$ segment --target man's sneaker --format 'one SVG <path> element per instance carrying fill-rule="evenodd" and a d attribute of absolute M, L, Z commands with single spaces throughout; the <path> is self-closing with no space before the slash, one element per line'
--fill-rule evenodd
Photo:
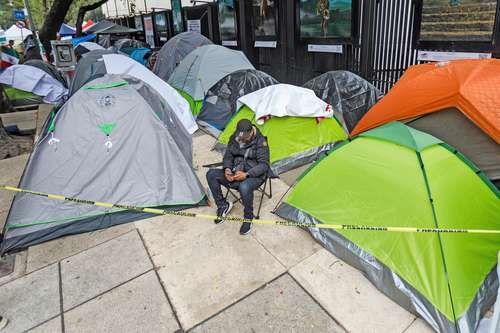
<path fill-rule="evenodd" d="M 231 210 L 233 206 L 233 203 L 231 202 L 226 202 L 224 206 L 218 207 L 217 212 L 217 217 L 214 221 L 215 224 L 219 224 L 223 222 L 224 222 L 224 217 L 226 217 L 229 213 Z"/>
<path fill-rule="evenodd" d="M 240 228 L 240 233 L 241 235 L 245 235 L 249 233 L 251 230 L 252 223 L 248 222 L 243 222 Z"/>
<path fill-rule="evenodd" d="M 1 330 L 7 326 L 8 321 L 7 319 L 0 316 L 0 330 Z"/>

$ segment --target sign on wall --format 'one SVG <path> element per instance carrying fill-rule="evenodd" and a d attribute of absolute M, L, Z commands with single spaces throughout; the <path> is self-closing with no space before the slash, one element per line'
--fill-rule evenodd
<path fill-rule="evenodd" d="M 300 36 L 303 38 L 347 38 L 351 37 L 352 13 L 352 0 L 300 0 L 299 6 L 300 24 Z"/>
<path fill-rule="evenodd" d="M 262 37 L 276 37 L 277 34 L 276 29 L 277 9 L 275 0 L 253 0 L 252 5 L 253 16 L 255 25 L 254 32 L 254 36 L 258 39 Z"/>
<path fill-rule="evenodd" d="M 154 14 L 154 21 L 157 33 L 161 42 L 166 42 L 168 39 L 168 32 L 166 16 L 166 12 L 159 12 Z"/>
<path fill-rule="evenodd" d="M 182 33 L 184 29 L 182 17 L 182 9 L 181 0 L 171 0 L 172 15 L 173 23 L 173 28 L 174 34 Z"/>
<path fill-rule="evenodd" d="M 231 45 L 223 42 L 234 42 L 237 46 L 236 14 L 234 0 L 218 0 L 218 10 L 219 28 L 221 39 L 224 45 L 230 46 Z"/>
<path fill-rule="evenodd" d="M 488 42 L 492 40 L 496 15 L 497 1 L 491 0 L 423 0 L 422 5 L 422 11 L 420 31 L 420 40 L 425 41 L 436 41 L 440 42 L 447 41 Z"/>
<path fill-rule="evenodd" d="M 343 46 L 341 45 L 325 45 L 309 44 L 308 47 L 308 52 L 312 52 L 331 53 L 337 53 L 342 54 L 343 52 Z"/>
<path fill-rule="evenodd" d="M 187 31 L 189 31 L 201 33 L 201 20 L 187 20 Z"/>
<path fill-rule="evenodd" d="M 151 47 L 155 47 L 154 30 L 153 25 L 153 21 L 151 15 L 144 15 L 143 18 L 143 22 L 145 37 L 146 41 Z"/>
<path fill-rule="evenodd" d="M 491 58 L 492 54 L 490 53 L 463 52 L 444 52 L 418 50 L 417 61 L 437 61 L 441 62 L 446 61 L 466 59 L 487 59 Z"/>
<path fill-rule="evenodd" d="M 143 25 L 142 16 L 138 15 L 140 16 L 135 16 L 134 18 L 135 24 L 135 28 L 141 31 L 143 30 Z"/>

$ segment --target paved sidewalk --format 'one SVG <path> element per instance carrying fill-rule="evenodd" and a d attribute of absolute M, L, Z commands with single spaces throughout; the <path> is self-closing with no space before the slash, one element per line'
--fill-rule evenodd
<path fill-rule="evenodd" d="M 391 301 L 371 285 L 361 273 L 337 258 L 317 244 L 307 232 L 298 228 L 255 225 L 249 236 L 239 236 L 237 224 L 228 222 L 216 226 L 211 222 L 161 216 L 90 233 L 67 237 L 31 247 L 16 256 L 16 272 L 0 280 L 0 312 L 11 320 L 5 332 L 237 332 L 369 332 L 397 333 L 432 332 L 426 324 Z M 194 137 L 195 163 L 200 180 L 206 187 L 205 172 L 201 165 L 220 161 L 220 154 L 211 150 L 215 139 L 200 133 Z M 27 158 L 23 156 L 0 162 L 0 183 L 17 184 Z M 277 179 L 273 184 L 273 198 L 264 202 L 261 218 L 273 218 L 271 211 L 289 185 Z M 3 225 L 10 203 L 11 194 L 0 192 L 0 225 Z M 213 208 L 203 206 L 192 211 L 213 213 Z M 242 214 L 242 207 L 236 205 L 233 214 Z M 294 182 L 292 174 L 286 182 Z"/>

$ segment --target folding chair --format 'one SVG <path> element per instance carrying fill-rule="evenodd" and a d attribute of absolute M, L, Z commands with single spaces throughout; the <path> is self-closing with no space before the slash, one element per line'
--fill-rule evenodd
<path fill-rule="evenodd" d="M 276 178 L 270 169 L 266 174 L 264 182 L 253 192 L 257 191 L 261 193 L 259 203 L 259 205 L 255 219 L 260 219 L 260 214 L 264 197 L 272 198 L 272 178 Z M 233 203 L 234 204 L 238 202 L 243 203 L 238 191 L 238 186 L 236 184 L 232 186 L 226 187 L 226 193 L 224 196 L 225 200 L 228 200 L 230 194 L 234 198 Z M 218 163 L 203 165 L 203 167 L 211 169 L 220 167 L 224 164 L 221 162 Z"/>

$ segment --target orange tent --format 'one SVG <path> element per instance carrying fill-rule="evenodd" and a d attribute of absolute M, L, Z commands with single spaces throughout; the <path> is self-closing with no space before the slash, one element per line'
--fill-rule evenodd
<path fill-rule="evenodd" d="M 369 129 L 396 120 L 403 120 L 450 108 L 456 108 L 492 138 L 496 143 L 500 143 L 500 60 L 494 59 L 482 59 L 480 60 L 462 60 L 447 62 L 416 65 L 409 68 L 401 78 L 385 97 L 370 109 L 358 123 L 351 133 L 352 137 Z"/>

